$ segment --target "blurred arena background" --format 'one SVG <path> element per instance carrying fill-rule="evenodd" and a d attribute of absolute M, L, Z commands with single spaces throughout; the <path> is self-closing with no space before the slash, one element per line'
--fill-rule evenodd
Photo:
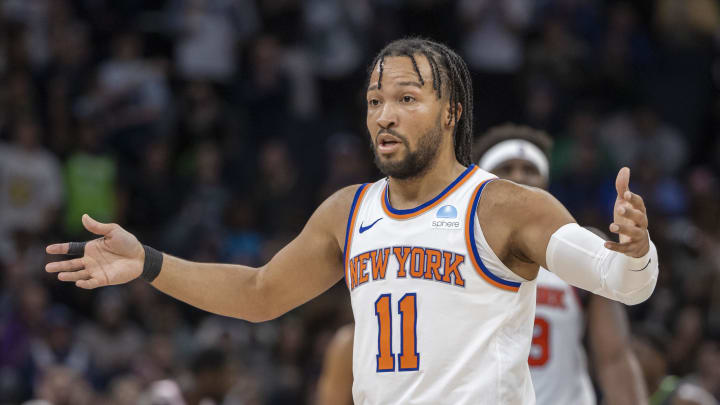
<path fill-rule="evenodd" d="M 651 300 L 628 310 L 638 341 L 638 356 L 652 372 L 690 378 L 720 399 L 720 5 L 714 0 L 304 0 L 0 0 L 0 403 L 65 404 L 178 404 L 174 387 L 181 386 L 189 403 L 201 395 L 225 399 L 224 404 L 311 404 L 325 347 L 334 329 L 352 319 L 346 290 L 342 284 L 305 306 L 273 322 L 258 324 L 208 315 L 161 294 L 143 282 L 89 292 L 59 282 L 44 272 L 46 242 L 91 238 L 81 227 L 80 213 L 123 224 L 147 244 L 192 260 L 261 264 L 297 233 L 318 203 L 340 186 L 374 180 L 378 175 L 372 163 L 364 122 L 364 73 L 373 56 L 387 41 L 408 35 L 421 35 L 445 42 L 462 53 L 473 73 L 478 136 L 490 126 L 510 121 L 544 129 L 555 138 L 551 192 L 568 206 L 580 223 L 605 229 L 611 221 L 614 175 L 621 164 L 632 167 L 631 188 L 646 198 L 653 238 L 661 254 L 661 279 Z M 154 383 L 170 379 L 179 385 Z"/>

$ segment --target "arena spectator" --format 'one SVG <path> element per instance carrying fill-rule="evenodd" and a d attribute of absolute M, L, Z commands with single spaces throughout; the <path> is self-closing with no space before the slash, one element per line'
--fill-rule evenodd
<path fill-rule="evenodd" d="M 122 205 L 121 196 L 118 185 L 118 164 L 116 158 L 103 151 L 102 146 L 103 136 L 94 122 L 86 121 L 78 128 L 78 148 L 69 155 L 64 164 L 64 180 L 67 204 L 65 208 L 64 229 L 68 234 L 76 235 L 84 230 L 78 224 L 77 219 L 84 213 L 89 212 L 98 217 L 110 221 L 116 220 L 120 217 Z"/>
<path fill-rule="evenodd" d="M 94 312 L 94 321 L 83 324 L 78 331 L 78 340 L 87 347 L 94 362 L 93 385 L 104 389 L 112 378 L 130 370 L 136 355 L 140 355 L 140 350 L 146 336 L 128 316 L 128 304 L 124 291 L 111 289 L 98 296 Z"/>
<path fill-rule="evenodd" d="M 92 361 L 89 351 L 76 337 L 73 325 L 75 321 L 72 314 L 68 308 L 57 305 L 48 310 L 45 319 L 44 333 L 40 336 L 36 336 L 31 343 L 30 354 L 27 365 L 31 381 L 36 381 L 39 375 L 54 366 L 64 366 L 76 372 L 79 376 L 88 377 L 92 372 Z"/>
<path fill-rule="evenodd" d="M 462 27 L 461 40 L 462 52 L 473 74 L 474 96 L 476 110 L 475 116 L 481 129 L 507 121 L 516 121 L 516 115 L 520 108 L 518 75 L 525 61 L 524 47 L 525 43 L 525 33 L 530 25 L 535 2 L 526 0 L 459 0 L 457 4 L 458 20 Z"/>
<path fill-rule="evenodd" d="M 176 0 L 171 3 L 173 7 L 171 11 L 177 35 L 179 39 L 176 43 L 175 50 L 177 70 L 181 77 L 188 80 L 208 80 L 228 84 L 232 79 L 237 69 L 240 44 L 258 30 L 260 23 L 254 2 L 250 0 L 235 1 L 221 0 Z"/>
<path fill-rule="evenodd" d="M 2 317 L 2 326 L 0 330 L 0 367 L 4 372 L 5 378 L 16 382 L 12 389 L 8 388 L 7 391 L 19 393 L 20 398 L 25 399 L 29 398 L 28 394 L 32 393 L 33 375 L 26 366 L 30 355 L 32 342 L 43 337 L 45 332 L 44 323 L 48 307 L 48 292 L 38 283 L 25 279 L 24 283 L 14 285 L 14 290 L 4 292 L 9 296 L 3 297 L 3 301 L 8 304 L 5 312 Z"/>
<path fill-rule="evenodd" d="M 179 251 L 186 251 L 190 249 L 194 251 L 194 257 L 209 260 L 218 256 L 222 231 L 222 220 L 229 198 L 229 191 L 223 186 L 221 176 L 224 162 L 218 144 L 213 142 L 205 142 L 198 145 L 195 150 L 191 177 L 184 200 L 173 223 L 167 231 L 171 235 L 168 239 L 170 248 Z"/>
<path fill-rule="evenodd" d="M 35 391 L 34 400 L 28 401 L 23 404 L 27 405 L 90 405 L 95 403 L 96 396 L 89 383 L 76 373 L 72 369 L 60 366 L 55 366 L 46 370 L 41 378 L 38 382 Z"/>
<path fill-rule="evenodd" d="M 63 193 L 59 160 L 42 146 L 41 126 L 30 118 L 19 118 L 14 127 L 12 144 L 0 142 L 0 210 L 3 214 L 0 218 L 0 245 L 13 244 L 12 236 L 16 231 L 39 235 L 55 223 L 62 203 Z M 3 261 L 12 261 L 12 254 L 4 257 Z"/>
<path fill-rule="evenodd" d="M 686 144 L 682 141 L 683 135 L 662 119 L 650 106 L 641 104 L 636 106 L 631 112 L 621 112 L 607 119 L 601 126 L 599 135 L 602 141 L 609 149 L 616 165 L 636 166 L 640 162 L 652 165 L 664 175 L 677 173 L 687 162 L 688 154 Z M 662 155 L 662 162 L 655 158 Z"/>

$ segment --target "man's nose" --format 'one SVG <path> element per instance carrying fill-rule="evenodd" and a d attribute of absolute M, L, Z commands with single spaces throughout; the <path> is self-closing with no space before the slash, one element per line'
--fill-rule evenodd
<path fill-rule="evenodd" d="M 386 129 L 392 128 L 397 126 L 397 115 L 395 112 L 393 107 L 387 104 L 384 104 L 376 122 L 379 126 Z"/>

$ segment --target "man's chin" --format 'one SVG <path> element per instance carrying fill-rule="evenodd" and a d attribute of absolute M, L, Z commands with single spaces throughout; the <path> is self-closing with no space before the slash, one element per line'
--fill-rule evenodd
<path fill-rule="evenodd" d="M 375 162 L 379 167 L 390 166 L 402 166 L 406 158 L 405 154 L 400 151 L 396 151 L 391 153 L 379 153 L 376 148 L 374 158 L 375 156 Z"/>
<path fill-rule="evenodd" d="M 403 166 L 404 160 L 396 154 L 389 155 L 385 154 L 384 155 L 376 154 L 375 157 L 375 162 L 379 169 L 383 170 L 383 168 L 391 168 L 396 167 Z"/>
<path fill-rule="evenodd" d="M 393 166 L 398 165 L 402 165 L 404 160 L 404 159 L 400 157 L 398 153 L 391 154 L 375 154 L 375 161 L 380 165 L 389 165 Z"/>
<path fill-rule="evenodd" d="M 409 167 L 406 161 L 399 159 L 386 159 L 384 160 L 376 159 L 376 165 L 381 172 L 386 176 L 398 179 L 405 179 L 415 177 L 420 171 L 414 167 Z"/>

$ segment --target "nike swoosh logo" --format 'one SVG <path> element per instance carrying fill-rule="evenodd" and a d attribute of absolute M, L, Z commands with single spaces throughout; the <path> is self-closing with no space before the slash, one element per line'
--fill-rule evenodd
<path fill-rule="evenodd" d="M 359 229 L 359 233 L 362 233 L 366 231 L 372 227 L 379 221 L 384 217 L 381 217 L 369 225 L 365 227 L 361 224 Z"/>

